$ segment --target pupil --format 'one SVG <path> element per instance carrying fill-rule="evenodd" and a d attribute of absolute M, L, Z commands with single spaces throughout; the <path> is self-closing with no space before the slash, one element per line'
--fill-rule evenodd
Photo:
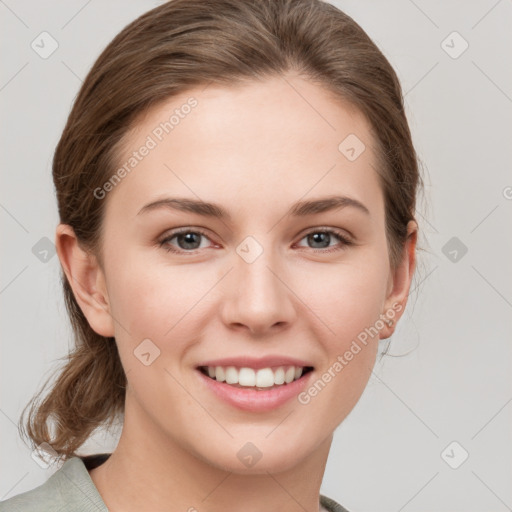
<path fill-rule="evenodd" d="M 199 247 L 200 243 L 199 237 L 202 236 L 198 233 L 188 232 L 190 233 L 182 234 L 178 235 L 178 245 L 183 249 L 195 249 Z M 180 243 L 180 240 L 184 240 L 184 244 Z M 197 247 L 193 245 L 197 243 Z"/>
<path fill-rule="evenodd" d="M 308 236 L 308 241 L 311 242 L 315 243 L 319 242 L 321 244 L 320 247 L 327 247 L 329 246 L 330 238 L 330 234 L 328 233 L 318 232 L 320 233 L 313 233 L 309 235 Z M 323 237 L 323 242 L 322 240 Z"/>

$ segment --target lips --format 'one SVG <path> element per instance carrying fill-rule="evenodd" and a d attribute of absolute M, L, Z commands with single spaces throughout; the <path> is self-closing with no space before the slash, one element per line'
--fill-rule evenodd
<path fill-rule="evenodd" d="M 196 368 L 205 367 L 215 367 L 219 366 L 224 367 L 232 366 L 238 368 L 245 367 L 255 369 L 281 367 L 281 366 L 310 367 L 314 368 L 314 365 L 309 361 L 286 356 L 274 355 L 276 356 L 268 356 L 257 358 L 246 356 L 230 357 L 208 360 L 200 363 Z"/>
<path fill-rule="evenodd" d="M 224 403 L 232 407 L 254 413 L 262 413 L 270 411 L 283 406 L 295 399 L 307 387 L 316 373 L 310 370 L 303 374 L 297 379 L 291 382 L 264 388 L 240 386 L 218 381 L 198 369 L 196 373 L 202 386 L 205 391 Z"/>

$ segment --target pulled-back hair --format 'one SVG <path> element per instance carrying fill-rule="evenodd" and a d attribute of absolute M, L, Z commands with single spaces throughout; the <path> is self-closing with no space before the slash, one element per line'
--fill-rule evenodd
<path fill-rule="evenodd" d="M 213 83 L 231 86 L 292 71 L 317 84 L 362 113 L 368 121 L 375 138 L 378 175 L 385 202 L 385 222 L 390 262 L 394 269 L 400 261 L 407 236 L 407 223 L 415 218 L 416 195 L 422 181 L 404 109 L 401 87 L 393 67 L 364 31 L 353 19 L 330 4 L 314 0 L 173 0 L 146 13 L 124 28 L 103 51 L 86 77 L 72 108 L 53 158 L 53 177 L 58 203 L 60 222 L 72 226 L 81 246 L 95 254 L 102 267 L 101 232 L 106 201 L 97 198 L 94 191 L 109 179 L 119 164 L 119 151 L 127 133 L 139 117 L 157 104 L 194 86 Z M 41 390 L 24 409 L 22 418 L 30 405 L 29 416 L 19 430 L 36 446 L 47 442 L 63 459 L 71 458 L 96 428 L 110 425 L 124 410 L 126 379 L 114 338 L 103 337 L 92 329 L 77 302 L 66 276 L 62 273 L 65 302 L 75 337 L 75 345 L 43 400 Z"/>

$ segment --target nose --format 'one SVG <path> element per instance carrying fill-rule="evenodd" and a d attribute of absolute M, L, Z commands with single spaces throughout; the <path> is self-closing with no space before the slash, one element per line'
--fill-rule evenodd
<path fill-rule="evenodd" d="M 290 278 L 286 275 L 278 261 L 267 250 L 251 263 L 236 255 L 234 267 L 228 277 L 229 281 L 225 285 L 224 296 L 221 308 L 223 321 L 228 327 L 247 331 L 256 336 L 268 335 L 285 329 L 291 325 L 296 317 L 296 312 L 293 299 L 294 295 L 290 285 Z"/>

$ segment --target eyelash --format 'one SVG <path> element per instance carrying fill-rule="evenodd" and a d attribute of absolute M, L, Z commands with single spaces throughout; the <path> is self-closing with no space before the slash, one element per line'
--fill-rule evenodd
<path fill-rule="evenodd" d="M 303 240 L 306 237 L 311 234 L 318 233 L 326 233 L 336 236 L 342 244 L 342 246 L 335 246 L 327 249 L 309 248 L 316 253 L 331 253 L 340 251 L 347 247 L 354 245 L 354 242 L 347 237 L 340 231 L 330 228 L 316 228 L 316 229 L 306 233 L 299 241 Z M 198 228 L 190 229 L 192 228 L 183 228 L 172 232 L 163 239 L 158 242 L 159 246 L 168 252 L 171 252 L 177 254 L 189 254 L 194 255 L 199 249 L 188 251 L 182 249 L 177 251 L 173 246 L 166 244 L 178 235 L 186 233 L 192 233 L 199 234 L 210 240 L 206 232 Z"/>

